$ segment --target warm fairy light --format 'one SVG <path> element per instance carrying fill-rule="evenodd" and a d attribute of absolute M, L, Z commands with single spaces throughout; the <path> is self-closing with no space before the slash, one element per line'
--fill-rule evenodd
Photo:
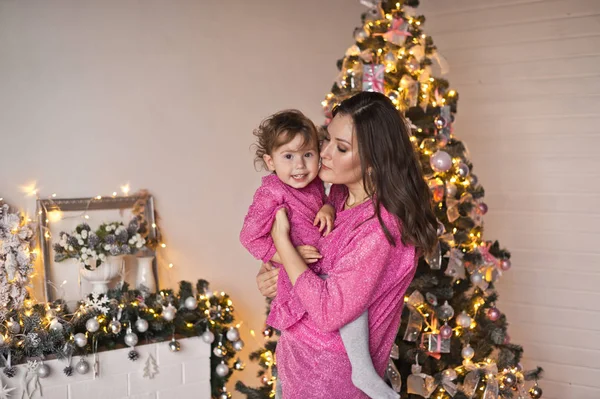
<path fill-rule="evenodd" d="M 27 197 L 33 196 L 37 196 L 38 190 L 36 186 L 36 182 L 35 181 L 30 184 L 25 186 L 21 186 L 21 191 L 25 193 Z"/>
<path fill-rule="evenodd" d="M 430 78 L 429 80 L 430 82 L 434 82 L 435 79 L 434 78 Z"/>
<path fill-rule="evenodd" d="M 165 243 L 161 243 L 160 245 L 162 248 L 166 248 L 166 244 Z"/>
<path fill-rule="evenodd" d="M 85 214 L 84 217 L 85 219 L 89 219 L 91 217 L 87 214 Z"/>
<path fill-rule="evenodd" d="M 188 328 L 192 328 L 193 326 L 193 324 L 191 323 L 186 323 L 186 325 Z"/>
<path fill-rule="evenodd" d="M 95 197 L 95 199 L 100 200 L 102 199 L 102 196 L 99 195 Z"/>
<path fill-rule="evenodd" d="M 48 213 L 48 219 L 52 222 L 57 222 L 61 220 L 62 218 L 62 212 L 59 210 L 55 210 L 57 211 L 52 211 Z"/>
<path fill-rule="evenodd" d="M 152 228 L 156 228 L 158 226 L 154 223 L 152 223 Z"/>
<path fill-rule="evenodd" d="M 253 337 L 255 337 L 255 335 L 256 335 L 254 330 L 251 329 L 250 331 L 250 335 Z"/>
<path fill-rule="evenodd" d="M 44 235 L 44 236 L 46 239 L 50 239 L 51 237 L 51 235 L 49 231 L 46 231 Z"/>
<path fill-rule="evenodd" d="M 52 194 L 52 198 L 54 198 L 58 195 L 55 193 L 54 193 Z"/>
<path fill-rule="evenodd" d="M 448 94 L 448 96 L 452 97 L 456 95 L 456 91 L 454 90 L 450 90 Z"/>
<path fill-rule="evenodd" d="M 426 34 L 422 34 L 421 37 L 421 38 L 425 39 L 426 38 Z"/>
<path fill-rule="evenodd" d="M 127 184 L 122 186 L 121 187 L 121 191 L 122 191 L 124 195 L 128 195 L 128 194 L 130 190 L 129 184 Z"/>
<path fill-rule="evenodd" d="M 173 268 L 174 264 L 173 266 L 173 263 L 170 263 L 168 266 L 169 268 Z"/>
<path fill-rule="evenodd" d="M 117 195 L 117 192 L 113 192 L 112 195 L 114 197 L 118 196 Z"/>

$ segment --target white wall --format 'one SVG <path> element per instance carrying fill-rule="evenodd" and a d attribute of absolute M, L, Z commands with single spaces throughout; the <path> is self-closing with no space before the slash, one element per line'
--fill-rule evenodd
<path fill-rule="evenodd" d="M 468 145 L 477 175 L 486 190 L 490 210 L 485 219 L 485 238 L 498 240 L 512 252 L 513 267 L 502 279 L 498 287 L 501 298 L 499 306 L 511 323 L 509 330 L 513 342 L 525 346 L 525 365 L 542 365 L 547 370 L 542 385 L 545 399 L 571 398 L 590 399 L 600 398 L 600 272 L 599 227 L 600 183 L 598 150 L 600 143 L 600 2 L 596 0 L 555 1 L 551 0 L 423 0 L 419 10 L 428 18 L 425 26 L 450 64 L 449 80 L 460 96 L 455 133 Z"/>
<path fill-rule="evenodd" d="M 0 6 L 0 195 L 13 205 L 32 208 L 33 198 L 25 198 L 18 187 L 36 180 L 44 197 L 56 193 L 61 197 L 108 195 L 129 181 L 133 191 L 147 187 L 155 196 L 167 247 L 163 264 L 174 263 L 171 273 L 162 270 L 161 281 L 174 288 L 179 280 L 209 279 L 213 289 L 226 291 L 232 295 L 238 318 L 243 321 L 242 336 L 246 343 L 245 356 L 263 340 L 252 341 L 247 329 L 263 330 L 265 303 L 255 288 L 254 277 L 259 266 L 239 244 L 238 236 L 244 216 L 262 174 L 255 172 L 250 146 L 253 141 L 252 130 L 266 116 L 283 108 L 297 107 L 321 123 L 320 104 L 337 74 L 336 61 L 352 43 L 352 32 L 364 7 L 350 0 L 262 1 L 155 0 L 53 1 L 2 0 Z M 258 384 L 254 367 L 249 363 L 244 380 Z"/>
<path fill-rule="evenodd" d="M 0 1 L 0 132 L 3 151 L 0 157 L 0 194 L 12 204 L 25 206 L 33 200 L 24 198 L 18 187 L 36 179 L 44 196 L 55 192 L 64 197 L 110 194 L 128 180 L 134 189 L 149 188 L 156 197 L 168 246 L 163 257 L 177 266 L 161 278 L 173 287 L 179 279 L 207 278 L 215 289 L 230 292 L 243 325 L 248 351 L 257 346 L 247 334 L 247 328 L 262 329 L 264 304 L 254 287 L 256 265 L 238 244 L 237 236 L 244 213 L 261 175 L 252 170 L 251 131 L 262 117 L 284 107 L 298 107 L 321 122 L 319 104 L 336 76 L 335 62 L 351 42 L 351 34 L 364 8 L 355 0 L 259 1 L 48 1 Z M 455 133 L 468 144 L 476 172 L 487 191 L 486 238 L 496 238 L 513 253 L 513 268 L 500 282 L 501 309 L 508 314 L 512 339 L 526 347 L 526 365 L 541 364 L 546 370 L 544 398 L 596 398 L 600 396 L 600 330 L 598 229 L 600 196 L 597 149 L 600 143 L 598 101 L 600 90 L 600 3 L 596 0 L 454 0 L 423 0 L 419 11 L 427 16 L 426 29 L 451 64 L 450 82 L 461 95 Z M 256 383 L 253 366 L 248 368 L 244 380 Z"/>

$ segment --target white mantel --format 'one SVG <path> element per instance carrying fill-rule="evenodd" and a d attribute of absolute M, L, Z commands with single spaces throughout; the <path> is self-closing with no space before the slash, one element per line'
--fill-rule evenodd
<path fill-rule="evenodd" d="M 90 364 L 90 371 L 82 376 L 75 371 L 71 377 L 67 377 L 62 371 L 67 365 L 66 360 L 51 360 L 44 362 L 50 366 L 52 373 L 48 378 L 40 379 L 43 396 L 38 392 L 31 398 L 58 399 L 204 399 L 210 399 L 210 346 L 197 337 L 178 340 L 181 344 L 181 352 L 170 352 L 167 341 L 159 343 L 137 346 L 136 351 L 141 355 L 137 361 L 131 361 L 127 358 L 130 347 L 99 353 L 99 375 L 94 379 L 93 366 L 93 356 L 88 356 L 87 360 Z M 0 378 L 3 384 L 16 389 L 10 393 L 10 398 L 21 399 L 23 377 L 25 373 L 25 365 L 19 365 L 16 376 L 10 379 L 0 372 Z M 155 358 L 159 372 L 151 379 L 143 377 L 143 369 L 150 354 Z M 79 360 L 79 355 L 72 359 L 71 364 L 74 368 Z"/>

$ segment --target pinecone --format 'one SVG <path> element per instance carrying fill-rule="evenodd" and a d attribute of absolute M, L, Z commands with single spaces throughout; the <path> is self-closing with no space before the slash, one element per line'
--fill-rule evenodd
<path fill-rule="evenodd" d="M 16 367 L 5 367 L 3 370 L 4 374 L 9 378 L 13 378 L 16 374 Z"/>
<path fill-rule="evenodd" d="M 128 356 L 129 360 L 134 361 L 138 360 L 139 356 L 139 353 L 137 351 L 133 350 L 131 350 L 128 354 Z"/>
<path fill-rule="evenodd" d="M 68 366 L 64 368 L 63 371 L 66 376 L 72 376 L 73 372 L 73 368 L 72 366 Z"/>

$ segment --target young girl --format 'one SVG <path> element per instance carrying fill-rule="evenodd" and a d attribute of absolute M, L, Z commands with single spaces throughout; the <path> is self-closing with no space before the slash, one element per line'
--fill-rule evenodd
<path fill-rule="evenodd" d="M 278 268 L 280 260 L 271 237 L 271 228 L 278 210 L 285 207 L 291 225 L 290 238 L 304 260 L 314 272 L 326 278 L 320 271 L 319 241 L 321 234 L 327 235 L 333 229 L 334 208 L 326 203 L 323 182 L 318 178 L 319 166 L 318 131 L 314 124 L 298 110 L 285 110 L 277 113 L 264 120 L 254 134 L 258 138 L 255 162 L 262 162 L 272 173 L 262 179 L 262 184 L 256 192 L 253 201 L 246 216 L 240 236 L 241 243 L 256 258 L 265 262 L 272 261 Z M 354 385 L 372 398 L 399 398 L 398 394 L 391 389 L 376 372 L 369 351 L 368 316 L 366 312 L 339 330 L 350 361 Z M 298 298 L 293 295 L 291 283 L 285 269 L 281 266 L 277 284 L 277 294 L 272 302 L 267 324 L 279 330 L 283 334 L 307 313 Z M 277 383 L 277 397 L 281 399 L 285 393 L 285 380 Z"/>

